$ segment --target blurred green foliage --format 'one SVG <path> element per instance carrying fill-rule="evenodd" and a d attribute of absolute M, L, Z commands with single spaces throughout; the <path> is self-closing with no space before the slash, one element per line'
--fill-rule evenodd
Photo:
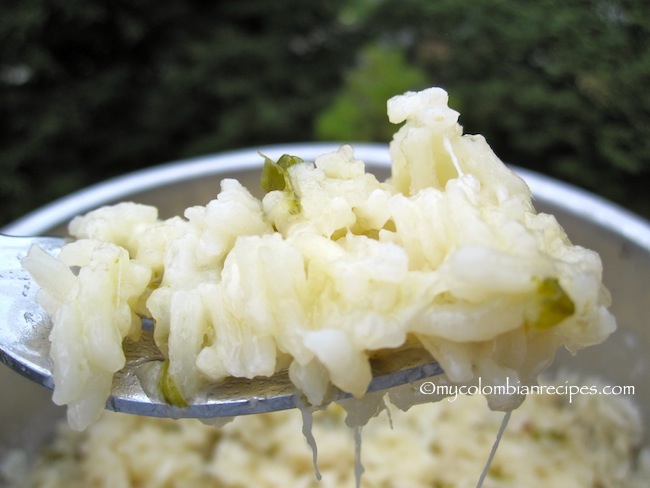
<path fill-rule="evenodd" d="M 401 50 L 411 68 L 424 70 L 429 84 L 443 87 L 449 91 L 451 106 L 461 112 L 461 123 L 467 133 L 482 133 L 504 161 L 551 175 L 589 189 L 645 215 L 650 216 L 650 101 L 647 90 L 650 79 L 650 3 L 646 0 L 594 0 L 574 1 L 552 0 L 475 0 L 468 2 L 453 0 L 387 0 L 376 2 L 365 1 L 375 6 L 365 20 L 371 40 Z M 366 97 L 357 93 L 365 87 L 358 83 L 348 83 L 341 98 L 371 99 L 375 89 L 369 82 Z M 361 137 L 371 134 L 383 123 L 366 119 L 369 126 L 358 131 Z M 361 64 L 348 80 L 368 70 Z"/>
<path fill-rule="evenodd" d="M 360 141 L 381 141 L 388 142 L 397 128 L 388 122 L 386 108 L 386 101 L 393 96 L 411 90 L 418 90 L 428 87 L 429 81 L 424 70 L 408 64 L 403 51 L 395 47 L 373 43 L 361 51 L 358 66 L 347 75 L 342 89 L 330 107 L 320 114 L 315 121 L 315 138 L 322 140 L 334 140 L 343 142 Z"/>
<path fill-rule="evenodd" d="M 0 19 L 0 167 L 3 177 L 0 181 L 1 221 L 5 221 L 77 188 L 134 169 L 179 158 L 243 146 L 312 139 L 312 118 L 329 103 L 339 85 L 343 70 L 354 62 L 358 35 L 338 17 L 347 0 L 321 2 L 249 0 L 245 1 L 171 0 L 163 3 L 149 0 L 10 0 L 3 3 Z"/>
<path fill-rule="evenodd" d="M 465 132 L 484 134 L 501 159 L 573 182 L 650 216 L 650 199 L 645 188 L 650 184 L 650 98 L 645 93 L 650 80 L 650 4 L 645 0 L 520 0 L 516 2 L 501 0 L 336 0 L 309 3 L 300 0 L 246 1 L 171 0 L 163 3 L 146 0 L 6 0 L 0 22 L 0 221 L 5 222 L 74 189 L 111 176 L 165 161 L 232 148 L 291 141 L 324 140 L 387 142 L 395 128 L 386 124 L 385 99 L 404 90 L 436 85 L 448 89 L 452 107 L 460 111 Z"/>

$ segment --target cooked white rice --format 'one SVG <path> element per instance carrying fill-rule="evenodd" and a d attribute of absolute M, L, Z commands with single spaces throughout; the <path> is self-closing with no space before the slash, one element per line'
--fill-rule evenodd
<path fill-rule="evenodd" d="M 198 421 L 145 418 L 105 412 L 99 421 L 81 433 L 73 431 L 65 424 L 61 424 L 55 441 L 43 451 L 34 468 L 20 462 L 20 452 L 5 462 L 4 473 L 13 472 L 8 488 L 170 488 L 301 487 L 342 488 L 354 486 L 354 444 L 351 431 L 345 426 L 343 410 L 336 405 L 315 414 L 313 432 L 318 444 L 318 464 L 323 481 L 316 481 L 311 451 L 301 434 L 302 420 L 297 410 L 238 418 L 221 428 L 206 426 Z M 650 476 L 650 454 L 647 449 L 639 452 L 642 435 L 640 415 L 628 397 L 575 395 L 570 404 L 567 396 L 531 395 L 512 415 L 485 483 L 485 488 L 515 487 L 630 488 L 647 487 Z M 361 455 L 365 470 L 361 485 L 366 488 L 442 488 L 474 488 L 483 468 L 503 415 L 489 410 L 481 396 L 464 396 L 455 400 L 417 406 L 407 412 L 391 409 L 392 427 L 385 411 L 364 427 Z"/>
<path fill-rule="evenodd" d="M 389 120 L 403 124 L 391 141 L 392 177 L 387 183 L 376 180 L 347 145 L 312 162 L 298 162 L 286 167 L 267 160 L 265 167 L 275 179 L 261 201 L 235 180 L 222 180 L 220 193 L 208 205 L 187 208 L 183 216 L 159 221 L 156 208 L 125 202 L 74 218 L 69 228 L 76 241 L 65 246 L 56 258 L 34 247 L 22 262 L 42 288 L 38 301 L 52 318 L 51 355 L 54 366 L 54 402 L 68 405 L 68 419 L 73 427 L 81 430 L 98 418 L 109 395 L 114 373 L 126 365 L 122 345 L 125 338 L 138 340 L 141 314 L 152 318 L 155 324 L 154 339 L 166 358 L 161 394 L 179 407 L 194 400 L 203 385 L 232 376 L 246 378 L 271 375 L 289 365 L 289 377 L 311 404 L 319 405 L 331 384 L 360 398 L 371 380 L 369 357 L 374 351 L 399 347 L 409 338 L 419 341 L 443 367 L 447 383 L 470 384 L 481 378 L 485 384 L 534 383 L 561 346 L 572 351 L 604 341 L 617 326 L 608 309 L 610 296 L 602 283 L 602 264 L 597 253 L 572 244 L 554 217 L 535 211 L 527 184 L 496 157 L 483 137 L 464 135 L 456 112 L 447 106 L 447 93 L 439 87 L 395 97 L 388 101 Z M 519 398 L 493 394 L 487 398 L 492 409 L 513 409 Z"/>

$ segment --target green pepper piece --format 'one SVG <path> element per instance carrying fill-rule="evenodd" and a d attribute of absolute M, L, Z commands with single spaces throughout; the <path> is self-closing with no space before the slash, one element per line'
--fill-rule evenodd
<path fill-rule="evenodd" d="M 551 328 L 558 324 L 568 317 L 574 314 L 575 310 L 574 303 L 560 284 L 558 278 L 544 278 L 537 283 L 537 297 L 539 300 L 539 313 L 535 319 L 527 325 L 533 328 L 542 330 Z"/>
<path fill-rule="evenodd" d="M 279 190 L 284 192 L 287 198 L 291 214 L 296 214 L 300 212 L 301 208 L 299 200 L 292 183 L 288 169 L 291 167 L 304 161 L 299 157 L 286 154 L 282 155 L 276 162 L 261 153 L 259 153 L 264 159 L 264 164 L 260 181 L 260 185 L 263 190 L 267 192 Z"/>

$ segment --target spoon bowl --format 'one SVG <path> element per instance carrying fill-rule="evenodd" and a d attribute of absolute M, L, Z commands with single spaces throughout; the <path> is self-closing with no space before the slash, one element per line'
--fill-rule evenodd
<path fill-rule="evenodd" d="M 184 407 L 173 406 L 158 397 L 156 387 L 147 387 L 146 374 L 141 374 L 146 365 L 164 359 L 154 341 L 150 321 L 144 320 L 142 338 L 136 342 L 124 340 L 126 366 L 115 374 L 107 408 L 114 411 L 147 416 L 178 418 L 205 418 L 228 417 L 289 409 L 297 406 L 297 391 L 291 382 L 286 370 L 282 370 L 270 377 L 260 377 L 251 379 L 231 378 L 204 388 L 191 405 Z M 0 234 L 0 361 L 28 379 L 53 390 L 52 363 L 49 356 L 50 343 L 49 336 L 52 326 L 51 318 L 37 305 L 36 297 L 39 287 L 21 265 L 21 260 L 33 244 L 55 256 L 66 242 L 66 238 L 50 237 L 11 237 Z M 367 392 L 378 391 L 413 382 L 442 373 L 442 369 L 423 348 L 406 344 L 403 348 L 377 353 L 371 360 L 373 377 Z M 327 402 L 339 400 L 349 395 L 332 387 Z"/>

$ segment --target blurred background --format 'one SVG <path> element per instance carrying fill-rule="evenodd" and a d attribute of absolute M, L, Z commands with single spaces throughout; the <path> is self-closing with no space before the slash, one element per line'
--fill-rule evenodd
<path fill-rule="evenodd" d="M 286 142 L 325 141 L 359 141 L 388 142 L 396 129 L 386 120 L 386 100 L 397 93 L 437 85 L 447 90 L 466 133 L 482 133 L 502 160 L 571 182 L 650 218 L 650 57 L 650 3 L 646 0 L 472 0 L 334 0 L 322 1 L 286 0 L 166 0 L 4 0 L 0 24 L 0 225 L 74 190 L 123 173 L 164 162 L 231 149 Z"/>

